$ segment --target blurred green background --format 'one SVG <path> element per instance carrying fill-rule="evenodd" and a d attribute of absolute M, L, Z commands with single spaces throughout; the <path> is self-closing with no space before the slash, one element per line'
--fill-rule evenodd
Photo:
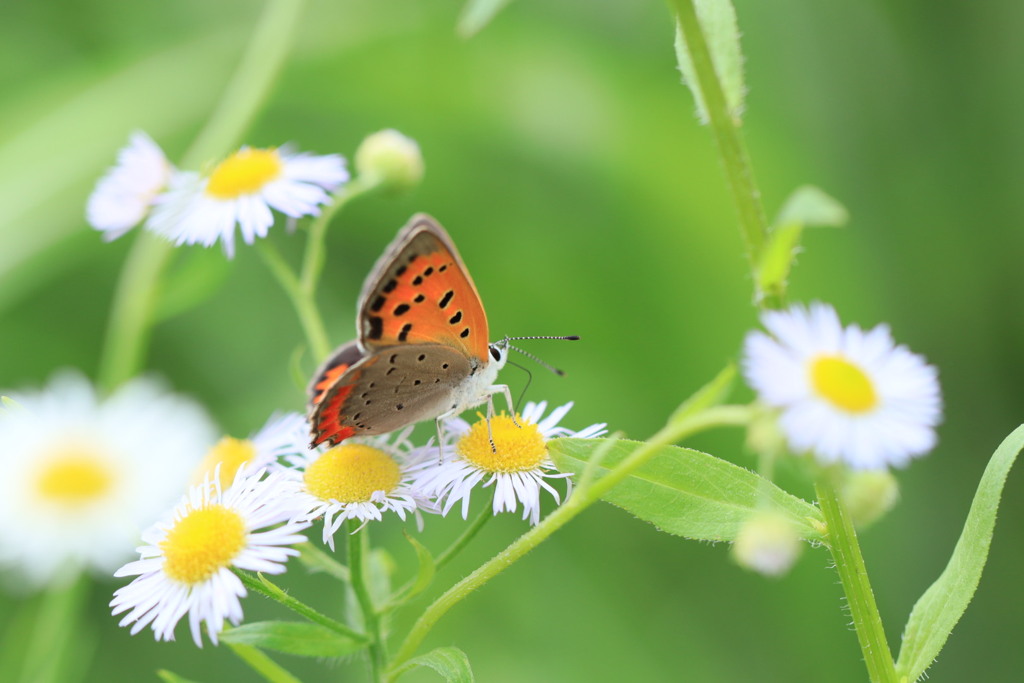
<path fill-rule="evenodd" d="M 569 426 L 604 421 L 638 439 L 653 433 L 676 404 L 733 358 L 755 317 L 736 219 L 708 130 L 699 126 L 673 60 L 671 16 L 663 2 L 517 1 L 471 41 L 453 32 L 461 4 L 452 0 L 316 0 L 308 5 L 292 55 L 245 141 L 351 155 L 366 133 L 392 126 L 419 140 L 427 163 L 426 181 L 414 193 L 397 199 L 376 196 L 353 203 L 331 227 L 329 261 L 320 300 L 334 342 L 352 337 L 354 299 L 369 268 L 400 225 L 415 211 L 432 212 L 453 234 L 486 302 L 493 335 L 581 334 L 579 344 L 532 342 L 529 348 L 570 373 L 559 379 L 535 370 L 529 398 L 576 402 Z M 1024 125 L 1024 5 L 1010 0 L 973 3 L 736 0 L 747 63 L 747 138 L 769 214 L 799 184 L 814 182 L 844 202 L 853 217 L 847 229 L 808 232 L 791 290 L 794 299 L 831 301 L 849 323 L 891 322 L 896 338 L 938 365 L 947 407 L 938 450 L 899 474 L 903 502 L 861 540 L 893 649 L 912 604 L 944 567 L 989 454 L 1023 416 Z M 132 129 L 146 129 L 175 160 L 199 130 L 226 82 L 261 5 L 242 1 L 153 3 L 4 0 L 0 20 L 0 387 L 40 385 L 56 367 L 75 366 L 95 374 L 110 297 L 131 237 L 107 245 L 83 223 L 84 200 Z M 468 653 L 479 681 L 863 681 L 867 676 L 825 551 L 809 548 L 791 574 L 773 582 L 733 565 L 726 546 L 682 542 L 603 504 L 596 507 L 448 614 L 425 645 L 455 644 Z M 294 314 L 255 253 L 245 248 L 227 268 L 219 250 L 190 250 L 184 259 L 214 273 L 209 300 L 157 326 L 147 366 L 204 402 L 226 431 L 242 436 L 259 427 L 273 409 L 300 409 L 303 397 L 289 376 L 288 360 L 302 339 Z M 1018 681 L 1024 662 L 1022 474 L 1009 477 L 987 569 L 974 601 L 931 672 L 934 681 Z M 95 632 L 98 650 L 84 681 L 151 681 L 157 667 L 203 681 L 251 678 L 247 669 L 223 648 L 196 649 L 180 626 L 178 644 L 154 644 L 150 630 L 131 638 L 105 607 L 117 583 L 98 581 L 90 594 L 88 628 Z M 516 516 L 505 515 L 436 580 L 436 589 L 449 585 L 526 529 Z M 304 680 L 363 680 L 357 662 L 322 664 L 280 656 Z M 751 467 L 738 433 L 703 438 L 694 445 Z M 334 587 L 296 567 L 282 581 L 299 596 L 318 601 Z M 373 530 L 405 568 L 415 561 L 393 522 Z M 438 550 L 463 527 L 455 518 L 429 520 L 424 542 Z M 0 595 L 0 630 L 36 600 Z M 257 597 L 244 602 L 247 620 L 284 615 Z M 302 242 L 275 228 L 274 241 L 296 257 Z M 525 377 L 512 367 L 502 375 L 518 390 Z"/>

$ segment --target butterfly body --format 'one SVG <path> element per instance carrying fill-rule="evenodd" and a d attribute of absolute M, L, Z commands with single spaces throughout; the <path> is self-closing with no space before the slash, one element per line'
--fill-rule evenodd
<path fill-rule="evenodd" d="M 509 399 L 508 387 L 494 383 L 507 358 L 508 342 L 488 343 L 487 320 L 477 290 L 446 231 L 430 217 L 419 213 L 402 229 L 368 276 L 361 293 L 357 321 L 358 339 L 340 347 L 318 371 L 310 387 L 312 446 L 325 442 L 335 444 L 350 436 L 382 434 L 427 419 L 442 419 L 488 401 L 499 391 Z"/>

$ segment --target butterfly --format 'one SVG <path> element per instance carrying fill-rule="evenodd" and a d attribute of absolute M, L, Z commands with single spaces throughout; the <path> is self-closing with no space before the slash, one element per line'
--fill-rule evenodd
<path fill-rule="evenodd" d="M 509 386 L 495 383 L 498 373 L 508 360 L 509 339 L 490 344 L 486 314 L 476 288 L 449 235 L 436 220 L 425 214 L 417 214 L 402 228 L 371 271 L 359 296 L 356 339 L 339 347 L 319 369 L 309 387 L 312 448 L 325 442 L 334 445 L 349 437 L 383 434 L 426 419 L 436 419 L 440 431 L 441 421 L 487 401 L 489 416 L 493 415 L 493 395 L 502 393 L 514 415 Z"/>

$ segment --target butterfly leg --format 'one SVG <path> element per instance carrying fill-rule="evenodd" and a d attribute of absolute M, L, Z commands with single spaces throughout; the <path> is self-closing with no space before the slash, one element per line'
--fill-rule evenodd
<path fill-rule="evenodd" d="M 451 416 L 447 412 L 435 419 L 438 441 L 438 450 L 439 456 L 438 465 L 442 464 L 443 460 L 444 420 Z"/>
<path fill-rule="evenodd" d="M 492 385 L 490 389 L 492 397 L 494 393 L 502 393 L 505 397 L 511 419 L 517 427 L 521 427 L 517 420 L 509 385 Z M 489 404 L 492 414 L 493 412 L 493 406 Z"/>

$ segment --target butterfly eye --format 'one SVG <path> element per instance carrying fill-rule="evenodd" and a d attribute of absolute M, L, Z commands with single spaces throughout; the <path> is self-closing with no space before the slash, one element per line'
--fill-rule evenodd
<path fill-rule="evenodd" d="M 492 357 L 495 361 L 501 361 L 501 353 L 498 348 L 494 346 L 490 346 L 490 353 Z"/>

